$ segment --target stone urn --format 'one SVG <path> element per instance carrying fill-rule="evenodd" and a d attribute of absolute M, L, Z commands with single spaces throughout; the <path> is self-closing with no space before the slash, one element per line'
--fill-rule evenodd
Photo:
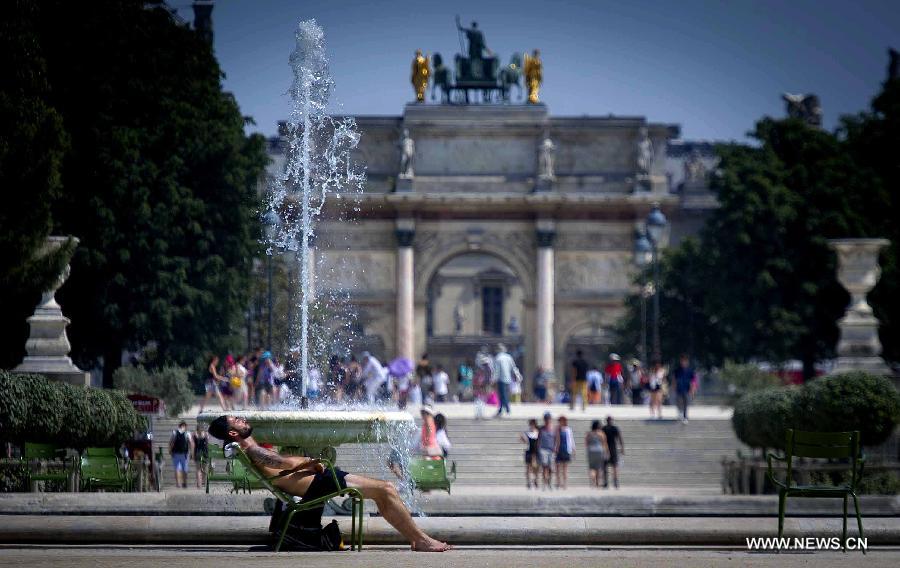
<path fill-rule="evenodd" d="M 59 276 L 44 293 L 32 316 L 28 318 L 30 331 L 26 346 L 27 354 L 22 363 L 11 371 L 15 373 L 42 374 L 52 379 L 83 386 L 90 386 L 90 374 L 77 368 L 68 355 L 71 347 L 66 334 L 66 327 L 71 321 L 63 315 L 60 305 L 56 302 L 55 294 L 69 276 L 70 269 L 67 258 L 66 264 Z M 51 236 L 37 254 L 41 257 L 57 252 L 71 237 L 77 245 L 78 239 L 73 237 Z"/>
<path fill-rule="evenodd" d="M 837 272 L 837 279 L 850 294 L 851 298 L 844 315 L 838 322 L 840 337 L 837 348 L 838 358 L 833 374 L 853 370 L 860 370 L 880 374 L 889 374 L 890 370 L 884 361 L 880 356 L 882 349 L 878 334 L 879 323 L 866 299 L 868 294 L 876 284 L 881 274 L 881 269 L 878 263 L 879 251 L 890 244 L 887 239 L 836 239 L 828 241 L 831 248 L 836 251 L 838 263 Z"/>

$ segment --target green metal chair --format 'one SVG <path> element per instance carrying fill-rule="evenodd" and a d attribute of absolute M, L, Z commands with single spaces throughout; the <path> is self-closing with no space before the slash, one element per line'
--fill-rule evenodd
<path fill-rule="evenodd" d="M 116 448 L 110 447 L 89 447 L 84 450 L 83 454 L 93 457 L 116 457 L 118 456 Z"/>
<path fill-rule="evenodd" d="M 446 467 L 446 460 L 443 458 L 410 458 L 409 469 L 410 478 L 417 489 L 421 491 L 439 490 L 443 490 L 450 494 L 451 490 L 451 485 L 456 479 L 456 463 L 452 462 L 451 468 L 448 474 Z"/>
<path fill-rule="evenodd" d="M 42 444 L 26 442 L 22 459 L 28 467 L 29 486 L 35 487 L 35 482 L 46 481 L 56 481 L 67 482 L 73 472 L 72 464 L 66 461 L 66 449 L 50 444 Z"/>
<path fill-rule="evenodd" d="M 843 498 L 842 546 L 846 552 L 848 495 L 853 498 L 860 538 L 863 538 L 863 528 L 856 488 L 865 463 L 860 451 L 860 435 L 859 431 L 847 432 L 808 432 L 789 429 L 786 436 L 785 457 L 780 457 L 771 453 L 767 453 L 768 476 L 771 482 L 778 488 L 779 504 L 778 536 L 782 538 L 787 497 L 792 496 L 811 498 Z M 845 459 L 849 461 L 850 479 L 849 483 L 834 485 L 796 485 L 792 478 L 793 457 L 832 459 Z M 784 483 L 775 478 L 772 459 L 786 462 L 786 477 Z"/>
<path fill-rule="evenodd" d="M 209 444 L 209 457 L 203 459 L 200 466 L 204 468 L 206 480 L 206 493 L 209 493 L 211 482 L 229 482 L 232 486 L 232 493 L 244 492 L 252 493 L 252 489 L 265 488 L 246 469 L 243 464 L 226 455 L 224 448 L 216 444 Z"/>
<path fill-rule="evenodd" d="M 82 491 L 91 491 L 99 489 L 113 489 L 121 491 L 128 491 L 131 485 L 130 480 L 130 472 L 128 466 L 123 464 L 116 455 L 91 455 L 87 452 L 83 452 L 80 459 L 80 478 Z"/>
<path fill-rule="evenodd" d="M 277 534 L 278 538 L 274 549 L 277 553 L 281 547 L 293 516 L 299 512 L 321 507 L 334 497 L 349 496 L 352 500 L 350 546 L 351 550 L 361 551 L 363 538 L 364 500 L 361 491 L 355 488 L 344 488 L 325 496 L 308 501 L 296 496 L 291 495 L 276 487 L 272 482 L 282 476 L 267 477 L 255 467 L 245 452 L 235 443 L 231 443 L 226 446 L 226 454 L 234 455 L 237 462 L 241 463 L 259 482 L 264 487 L 283 503 L 286 512 L 284 523 Z M 340 487 L 337 477 L 333 470 L 332 464 L 323 458 L 321 461 L 334 477 L 335 486 Z"/>

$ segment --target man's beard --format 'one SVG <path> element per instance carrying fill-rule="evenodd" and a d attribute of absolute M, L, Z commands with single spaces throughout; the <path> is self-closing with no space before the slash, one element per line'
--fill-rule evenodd
<path fill-rule="evenodd" d="M 252 435 L 253 427 L 249 425 L 248 424 L 244 430 L 245 431 L 240 431 L 238 432 L 239 436 L 241 439 L 245 439 L 251 436 Z"/>

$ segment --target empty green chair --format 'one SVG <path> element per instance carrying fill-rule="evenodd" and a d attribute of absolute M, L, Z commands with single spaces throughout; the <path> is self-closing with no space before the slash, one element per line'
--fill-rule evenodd
<path fill-rule="evenodd" d="M 771 453 L 767 454 L 768 478 L 778 488 L 779 504 L 778 536 L 782 538 L 787 497 L 826 498 L 843 498 L 843 505 L 842 547 L 846 550 L 848 496 L 853 498 L 860 538 L 863 538 L 863 528 L 856 489 L 864 464 L 860 449 L 860 435 L 858 431 L 848 432 L 808 432 L 789 429 L 786 435 L 785 457 L 780 457 Z M 793 458 L 804 458 L 841 459 L 847 460 L 850 477 L 849 482 L 836 485 L 799 485 L 794 483 L 792 474 Z M 786 466 L 785 482 L 776 479 L 772 459 L 785 462 Z"/>
<path fill-rule="evenodd" d="M 310 501 L 288 494 L 271 483 L 281 476 L 267 477 L 254 466 L 245 452 L 235 443 L 231 443 L 226 446 L 228 452 L 236 457 L 235 462 L 243 465 L 246 470 L 264 487 L 283 503 L 285 510 L 284 521 L 277 533 L 277 541 L 274 549 L 277 553 L 281 547 L 293 516 L 299 512 L 322 507 L 333 498 L 343 496 L 348 496 L 352 498 L 350 548 L 361 552 L 363 536 L 364 502 L 362 493 L 357 489 L 349 487 Z M 335 486 L 340 487 L 337 478 L 333 471 L 331 463 L 326 460 L 322 459 L 323 465 L 331 470 L 334 477 Z"/>
<path fill-rule="evenodd" d="M 66 448 L 59 448 L 51 444 L 42 444 L 26 442 L 22 458 L 28 467 L 29 487 L 36 487 L 36 482 L 46 481 L 67 482 L 72 474 L 72 468 L 66 457 Z"/>
<path fill-rule="evenodd" d="M 79 468 L 82 491 L 92 491 L 100 489 L 126 491 L 130 488 L 129 471 L 116 456 L 100 455 L 91 455 L 86 452 L 81 455 Z"/>
<path fill-rule="evenodd" d="M 446 460 L 442 458 L 411 458 L 409 464 L 409 472 L 410 478 L 417 489 L 421 491 L 440 490 L 446 491 L 450 494 L 452 482 L 456 480 L 456 463 L 453 461 L 449 473 L 446 468 Z"/>
<path fill-rule="evenodd" d="M 210 444 L 208 457 L 204 458 L 200 466 L 204 468 L 206 480 L 206 493 L 209 493 L 211 482 L 226 482 L 231 484 L 233 493 L 240 491 L 250 491 L 249 476 L 245 468 L 232 458 L 226 457 L 223 447 L 216 444 Z"/>

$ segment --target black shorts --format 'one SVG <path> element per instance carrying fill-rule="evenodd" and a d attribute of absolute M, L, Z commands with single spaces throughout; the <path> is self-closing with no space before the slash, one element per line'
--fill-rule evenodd
<path fill-rule="evenodd" d="M 317 473 L 303 497 L 303 500 L 308 502 L 325 496 L 347 487 L 345 480 L 347 473 L 337 467 L 333 469 L 340 487 L 336 487 L 334 477 L 331 469 L 327 469 L 322 473 Z"/>
<path fill-rule="evenodd" d="M 608 458 L 606 463 L 610 466 L 617 466 L 618 464 L 618 457 L 616 453 L 611 453 Z"/>
<path fill-rule="evenodd" d="M 538 458 L 537 458 L 536 454 L 528 451 L 526 451 L 524 455 L 524 460 L 526 465 L 531 465 L 536 462 Z"/>
<path fill-rule="evenodd" d="M 569 453 L 565 452 L 558 452 L 556 458 L 556 462 L 559 463 L 567 463 L 571 461 L 571 457 Z"/>

